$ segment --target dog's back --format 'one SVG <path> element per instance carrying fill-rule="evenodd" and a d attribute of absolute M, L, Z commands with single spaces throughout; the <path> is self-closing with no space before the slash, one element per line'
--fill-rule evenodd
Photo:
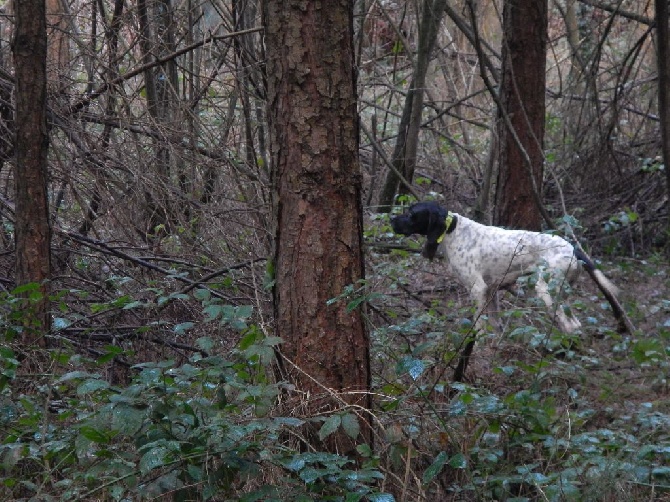
<path fill-rule="evenodd" d="M 547 234 L 482 225 L 461 215 L 455 214 L 458 223 L 452 235 L 442 241 L 442 251 L 445 255 L 453 272 L 465 287 L 475 282 L 476 276 L 480 276 L 486 284 L 505 287 L 514 283 L 520 276 L 531 273 L 540 265 L 545 265 L 549 268 L 565 271 L 571 281 L 578 273 L 580 268 L 572 245 L 560 237 Z"/>

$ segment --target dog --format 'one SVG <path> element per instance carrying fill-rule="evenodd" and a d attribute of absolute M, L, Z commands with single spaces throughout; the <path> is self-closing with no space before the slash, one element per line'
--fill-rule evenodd
<path fill-rule="evenodd" d="M 581 323 L 572 313 L 561 306 L 554 307 L 549 284 L 572 284 L 579 276 L 582 268 L 586 268 L 602 290 L 616 297 L 618 290 L 583 252 L 559 236 L 524 230 L 512 230 L 480 224 L 459 214 L 448 211 L 435 202 L 422 202 L 411 205 L 405 213 L 391 219 L 391 225 L 395 233 L 403 235 L 421 234 L 427 237 L 422 255 L 433 261 L 439 250 L 447 260 L 451 271 L 462 286 L 468 289 L 477 309 L 475 327 L 478 331 L 484 328 L 484 314 L 495 325 L 495 314 L 498 310 L 497 293 L 500 289 L 508 289 L 515 285 L 519 278 L 538 272 L 534 288 L 538 296 L 555 316 L 559 328 L 566 333 L 572 333 L 581 327 Z"/>

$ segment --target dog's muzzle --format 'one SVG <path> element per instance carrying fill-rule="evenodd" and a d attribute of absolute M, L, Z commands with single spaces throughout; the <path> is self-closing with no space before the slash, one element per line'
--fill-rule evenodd
<path fill-rule="evenodd" d="M 391 218 L 390 224 L 392 228 L 395 233 L 403 235 L 410 235 L 414 233 L 411 223 L 410 218 L 405 215 L 402 215 Z"/>

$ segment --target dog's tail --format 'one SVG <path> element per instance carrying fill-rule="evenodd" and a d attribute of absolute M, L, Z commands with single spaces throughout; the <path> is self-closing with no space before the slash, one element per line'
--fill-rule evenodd
<path fill-rule="evenodd" d="M 574 251 L 575 257 L 582 262 L 587 272 L 601 289 L 604 288 L 608 290 L 610 294 L 616 297 L 620 294 L 620 289 L 612 282 L 607 278 L 603 272 L 596 268 L 594 263 L 589 256 L 575 246 Z"/>
<path fill-rule="evenodd" d="M 584 264 L 585 269 L 589 275 L 594 281 L 600 290 L 611 305 L 614 315 L 618 322 L 619 326 L 619 331 L 623 332 L 627 331 L 630 335 L 634 334 L 635 329 L 620 303 L 617 297 L 619 293 L 620 289 L 606 277 L 603 272 L 597 269 L 594 263 L 589 256 L 576 246 L 574 250 L 575 257 Z"/>

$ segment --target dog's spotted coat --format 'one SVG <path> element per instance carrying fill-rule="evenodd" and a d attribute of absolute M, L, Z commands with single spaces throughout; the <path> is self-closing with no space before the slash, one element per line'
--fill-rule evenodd
<path fill-rule="evenodd" d="M 581 326 L 579 320 L 560 306 L 554 308 L 548 285 L 552 280 L 565 281 L 570 285 L 578 277 L 583 266 L 594 270 L 598 277 L 615 296 L 616 289 L 585 255 L 561 237 L 535 232 L 520 230 L 512 230 L 483 225 L 456 213 L 451 213 L 434 202 L 423 202 L 412 205 L 403 215 L 392 218 L 391 224 L 395 232 L 403 235 L 420 234 L 427 237 L 423 255 L 432 260 L 438 251 L 446 257 L 450 269 L 457 279 L 470 293 L 477 306 L 477 327 L 482 328 L 481 315 L 486 314 L 492 321 L 498 308 L 496 291 L 513 286 L 520 277 L 529 275 L 543 267 L 543 273 L 538 273 L 535 289 L 539 297 L 555 315 L 559 328 L 566 333 L 571 333 Z"/>

